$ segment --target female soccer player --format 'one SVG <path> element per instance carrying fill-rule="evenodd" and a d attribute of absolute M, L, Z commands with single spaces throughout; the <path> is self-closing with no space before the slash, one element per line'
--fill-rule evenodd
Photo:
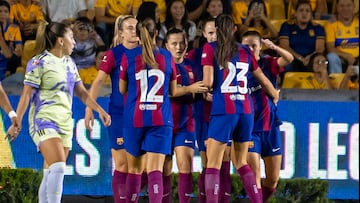
<path fill-rule="evenodd" d="M 172 130 L 173 125 L 169 95 L 174 96 L 176 92 L 176 71 L 174 62 L 170 53 L 163 49 L 156 46 L 155 38 L 157 34 L 155 22 L 151 19 L 147 19 L 138 23 L 136 28 L 141 46 L 126 51 L 121 62 L 120 82 L 119 87 L 122 94 L 127 94 L 127 98 L 124 108 L 124 115 L 127 115 L 127 119 L 124 119 L 124 137 L 128 163 L 128 173 L 126 183 L 127 202 L 137 202 L 140 188 L 141 175 L 144 169 L 144 162 L 143 155 L 146 155 L 146 164 L 145 169 L 148 175 L 148 190 L 150 202 L 159 203 L 162 201 L 163 191 L 163 167 L 166 155 L 171 154 Z"/>
<path fill-rule="evenodd" d="M 205 143 L 207 139 L 208 135 L 208 129 L 210 117 L 212 96 L 209 92 L 204 95 L 202 94 L 196 94 L 195 99 L 194 108 L 194 112 L 196 133 L 196 137 L 199 150 L 200 158 L 201 156 L 203 170 L 200 175 L 198 182 L 199 190 L 199 203 L 206 203 L 205 188 L 205 176 L 206 164 L 207 160 Z M 230 163 L 230 150 L 231 142 L 228 142 L 224 155 L 220 172 L 219 201 L 223 203 L 230 202 L 231 188 Z M 188 53 L 187 58 L 193 61 L 194 65 L 193 68 L 195 81 L 203 81 L 203 67 L 201 66 L 202 44 L 200 48 L 193 49 Z M 202 34 L 206 41 L 210 43 L 217 40 L 215 22 L 215 18 L 209 18 L 204 21 L 202 27 Z"/>
<path fill-rule="evenodd" d="M 23 91 L 18 104 L 17 111 L 20 126 L 24 114 L 30 101 L 29 120 L 29 132 L 37 148 L 41 153 L 44 158 L 44 175 L 39 190 L 39 202 L 49 202 L 60 203 L 63 189 L 63 181 L 67 157 L 72 145 L 73 128 L 72 109 L 73 92 L 75 92 L 83 103 L 98 112 L 101 120 L 105 126 L 111 125 L 111 118 L 89 95 L 81 81 L 75 64 L 70 56 L 75 44 L 72 31 L 70 27 L 61 23 L 54 22 L 49 24 L 43 23 L 39 25 L 36 40 L 37 55 L 28 62 L 25 75 Z M 15 127 L 12 125 L 9 130 L 9 134 L 16 136 L 14 133 Z"/>
<path fill-rule="evenodd" d="M 282 151 L 279 126 L 281 122 L 277 116 L 276 111 L 277 107 L 262 88 L 258 81 L 250 75 L 248 85 L 250 89 L 254 105 L 254 125 L 252 135 L 254 146 L 249 149 L 248 158 L 248 162 L 255 174 L 257 182 L 258 190 L 262 191 L 263 198 L 263 202 L 266 202 L 275 191 L 279 177 L 280 169 L 281 165 Z M 294 58 L 292 54 L 284 49 L 277 46 L 274 43 L 267 39 L 263 40 L 257 31 L 246 31 L 242 37 L 242 44 L 248 45 L 250 49 L 254 52 L 254 55 L 260 67 L 266 76 L 272 83 L 274 87 L 277 87 L 277 79 L 285 66 L 292 62 L 293 58 Z M 265 55 L 261 55 L 261 50 L 264 45 L 278 53 L 281 57 L 274 57 Z M 266 177 L 261 186 L 260 161 L 260 155 L 263 159 L 265 164 L 265 169 Z"/>
<path fill-rule="evenodd" d="M 126 190 L 125 186 L 126 182 L 127 166 L 126 153 L 124 148 L 123 127 L 123 96 L 119 91 L 119 79 L 121 59 L 126 50 L 135 48 L 138 44 L 138 38 L 136 35 L 136 28 L 137 20 L 131 15 L 118 16 L 115 35 L 113 42 L 114 47 L 107 51 L 102 62 L 101 62 L 99 71 L 96 78 L 93 83 L 90 90 L 90 94 L 95 100 L 98 96 L 99 92 L 109 74 L 111 78 L 111 82 L 112 92 L 110 96 L 109 109 L 109 113 L 112 117 L 113 123 L 109 128 L 110 143 L 111 151 L 115 166 L 115 169 L 112 178 L 112 190 L 115 203 L 125 202 L 126 196 Z M 88 130 L 92 130 L 91 127 L 94 121 L 93 111 L 87 106 L 85 116 L 85 125 Z"/>
<path fill-rule="evenodd" d="M 217 28 L 217 42 L 209 43 L 205 44 L 203 49 L 202 60 L 204 74 L 203 82 L 213 93 L 211 114 L 208 132 L 208 136 L 206 154 L 208 159 L 205 179 L 206 203 L 218 202 L 219 186 L 219 174 L 222 161 L 227 142 L 232 138 L 231 155 L 231 159 L 241 177 L 245 189 L 250 198 L 251 202 L 258 203 L 262 202 L 262 196 L 257 189 L 255 176 L 247 162 L 247 155 L 249 143 L 251 140 L 251 132 L 253 125 L 253 119 L 252 104 L 249 95 L 247 85 L 247 77 L 250 71 L 258 79 L 265 90 L 277 101 L 279 97 L 279 93 L 258 67 L 258 65 L 250 49 L 247 47 L 236 43 L 234 33 L 236 30 L 235 25 L 232 19 L 229 15 L 219 15 L 216 20 L 215 25 Z"/>
<path fill-rule="evenodd" d="M 207 92 L 207 88 L 199 81 L 194 83 L 193 65 L 190 60 L 184 58 L 187 48 L 188 41 L 187 43 L 186 33 L 182 30 L 175 28 L 168 30 L 165 41 L 166 48 L 170 51 L 174 59 L 176 68 L 177 84 L 176 95 L 171 98 L 172 115 L 174 124 L 173 131 L 173 139 L 172 144 L 176 157 L 177 166 L 179 170 L 178 179 L 178 190 L 179 202 L 182 203 L 190 202 L 192 190 L 192 176 L 191 172 L 195 145 L 195 132 L 193 110 L 193 103 L 194 101 L 193 94 Z M 171 192 L 171 182 L 172 156 L 167 156 L 164 166 L 164 192 L 163 203 L 170 202 Z"/>

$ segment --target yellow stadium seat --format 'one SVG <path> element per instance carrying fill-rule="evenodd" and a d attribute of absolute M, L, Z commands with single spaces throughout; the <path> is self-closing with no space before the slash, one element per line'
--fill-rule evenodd
<path fill-rule="evenodd" d="M 345 75 L 345 73 L 333 73 L 329 75 L 330 82 L 331 86 L 335 89 L 339 89 L 340 84 L 343 79 Z"/>
<path fill-rule="evenodd" d="M 310 77 L 314 77 L 312 72 L 286 72 L 284 76 L 282 87 L 283 88 L 302 88 L 302 83 L 307 79 Z"/>
<path fill-rule="evenodd" d="M 312 20 L 312 22 L 322 25 L 324 28 L 324 26 L 327 21 L 328 20 Z"/>
<path fill-rule="evenodd" d="M 23 48 L 23 51 L 21 59 L 21 66 L 24 68 L 26 68 L 27 63 L 34 55 L 35 57 L 35 40 L 27 40 L 27 42 L 26 40 Z"/>
<path fill-rule="evenodd" d="M 285 5 L 283 0 L 267 0 L 267 1 L 270 5 L 270 15 L 268 16 L 270 20 L 285 19 L 286 17 L 285 10 Z"/>
<path fill-rule="evenodd" d="M 273 25 L 277 32 L 279 32 L 282 25 L 286 20 L 287 22 L 287 19 L 279 19 L 275 20 L 270 20 L 271 24 Z"/>

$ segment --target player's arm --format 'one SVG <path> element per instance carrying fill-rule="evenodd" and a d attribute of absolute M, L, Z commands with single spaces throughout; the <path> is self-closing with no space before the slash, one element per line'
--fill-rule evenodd
<path fill-rule="evenodd" d="M 276 90 L 272 84 L 264 74 L 261 69 L 262 68 L 257 68 L 256 70 L 252 72 L 252 73 L 256 79 L 257 79 L 268 94 L 272 97 L 275 104 L 278 102 L 279 98 L 279 94 L 280 90 Z"/>

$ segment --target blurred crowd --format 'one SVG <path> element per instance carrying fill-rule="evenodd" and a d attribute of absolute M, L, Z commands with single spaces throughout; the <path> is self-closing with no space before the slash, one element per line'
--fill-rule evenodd
<path fill-rule="evenodd" d="M 0 41 L 0 81 L 20 80 L 24 74 L 27 61 L 32 57 L 38 25 L 42 20 L 63 22 L 71 25 L 76 43 L 72 56 L 77 65 L 81 77 L 85 85 L 90 86 L 96 77 L 99 65 L 105 53 L 112 45 L 114 35 L 114 27 L 116 18 L 121 15 L 132 15 L 141 20 L 149 17 L 155 20 L 158 31 L 157 44 L 164 47 L 164 39 L 168 30 L 176 28 L 186 31 L 189 41 L 188 50 L 202 46 L 207 41 L 203 36 L 203 23 L 211 17 L 215 17 L 222 13 L 231 14 L 237 26 L 238 41 L 241 42 L 241 35 L 247 31 L 255 30 L 264 38 L 269 39 L 292 54 L 295 60 L 284 68 L 284 72 L 278 80 L 282 88 L 331 89 L 359 89 L 359 10 L 358 1 L 350 0 L 204 0 L 63 0 L 0 0 L 0 24 L 1 28 Z M 261 53 L 276 57 L 276 53 L 264 47 Z M 110 85 L 110 80 L 107 80 L 106 85 Z"/>

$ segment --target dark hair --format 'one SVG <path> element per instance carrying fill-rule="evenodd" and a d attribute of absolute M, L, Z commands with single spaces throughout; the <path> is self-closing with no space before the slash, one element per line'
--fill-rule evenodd
<path fill-rule="evenodd" d="M 311 8 L 309 9 L 313 8 L 311 6 L 311 4 L 309 0 L 299 0 L 295 6 L 295 12 L 300 6 L 301 5 L 306 4 L 307 5 Z M 312 13 L 312 10 L 311 11 Z"/>
<path fill-rule="evenodd" d="M 315 59 L 317 56 L 324 56 L 326 59 L 326 55 L 325 55 L 322 53 L 315 53 L 313 54 L 312 54 L 309 60 L 308 66 L 306 67 L 308 72 L 313 72 L 313 67 Z"/>
<path fill-rule="evenodd" d="M 167 4 L 166 13 L 166 17 L 164 22 L 165 26 L 168 30 L 174 27 L 175 27 L 175 25 L 173 21 L 173 18 L 171 13 L 171 9 L 172 5 L 176 2 L 181 2 L 183 5 L 185 10 L 183 18 L 181 20 L 181 24 L 184 30 L 185 30 L 187 34 L 191 25 L 188 20 L 188 12 L 183 1 L 184 0 L 172 0 Z"/>
<path fill-rule="evenodd" d="M 255 36 L 259 38 L 260 40 L 261 38 L 261 36 L 259 32 L 254 30 L 249 30 L 251 31 L 246 31 L 246 32 L 242 34 L 241 38 L 241 42 L 243 38 L 250 36 Z"/>
<path fill-rule="evenodd" d="M 166 33 L 166 37 L 164 42 L 167 43 L 170 36 L 170 35 L 175 34 L 182 34 L 183 36 L 183 40 L 184 38 L 185 43 L 187 43 L 187 35 L 184 31 L 177 28 L 173 28 L 171 29 Z"/>
<path fill-rule="evenodd" d="M 158 6 L 157 3 L 149 1 L 150 2 L 143 2 L 140 6 L 138 10 L 138 14 L 137 14 L 136 18 L 138 21 L 142 21 L 146 19 L 147 18 L 152 18 L 156 23 L 156 11 L 155 11 Z"/>
<path fill-rule="evenodd" d="M 55 22 L 47 23 L 46 21 L 42 21 L 39 25 L 36 35 L 36 48 L 35 50 L 36 54 L 40 54 L 42 52 L 46 49 L 48 50 L 52 49 L 55 45 L 59 37 L 64 37 L 65 32 L 66 33 L 67 29 L 71 29 L 70 26 L 63 23 Z"/>
<path fill-rule="evenodd" d="M 234 36 L 234 29 L 235 25 L 233 20 L 231 16 L 229 15 L 221 14 L 223 15 L 220 15 L 216 18 L 215 25 L 217 33 L 217 43 L 218 47 L 216 50 L 216 54 L 218 62 L 219 65 L 225 68 L 227 68 L 227 64 L 229 59 L 237 52 L 238 48 L 238 46 L 236 40 Z"/>
<path fill-rule="evenodd" d="M 4 6 L 7 7 L 9 12 L 10 12 L 10 5 L 8 1 L 4 0 L 0 0 L 0 6 Z"/>
<path fill-rule="evenodd" d="M 158 65 L 155 59 L 155 57 L 153 51 L 156 47 L 154 42 L 156 33 L 156 26 L 154 20 L 150 18 L 146 18 L 144 21 L 140 22 L 137 23 L 136 29 L 137 35 L 139 38 L 143 48 L 142 49 L 142 58 L 143 62 L 153 68 L 158 68 Z"/>

